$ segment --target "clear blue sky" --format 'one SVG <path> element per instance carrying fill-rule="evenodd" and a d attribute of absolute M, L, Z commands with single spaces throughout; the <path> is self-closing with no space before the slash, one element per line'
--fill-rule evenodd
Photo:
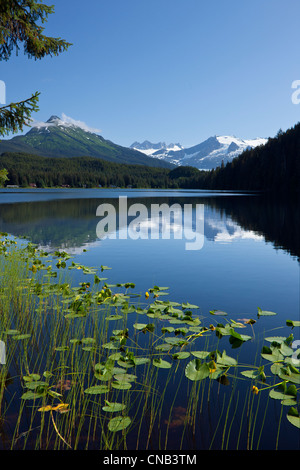
<path fill-rule="evenodd" d="M 280 127 L 285 130 L 300 121 L 300 106 L 292 103 L 292 82 L 300 79 L 300 0 L 84 0 L 43 0 L 55 6 L 55 13 L 49 17 L 45 34 L 61 37 L 73 43 L 72 47 L 60 56 L 36 61 L 28 59 L 21 50 L 17 58 L 14 53 L 9 61 L 0 63 L 0 79 L 6 81 L 6 102 L 28 98 L 32 92 L 40 91 L 40 111 L 34 115 L 34 119 L 45 121 L 53 114 L 60 116 L 64 114 L 100 130 L 103 137 L 128 147 L 135 140 L 178 142 L 185 146 L 194 145 L 213 135 L 228 134 L 243 138 L 265 137 L 274 136 Z"/>

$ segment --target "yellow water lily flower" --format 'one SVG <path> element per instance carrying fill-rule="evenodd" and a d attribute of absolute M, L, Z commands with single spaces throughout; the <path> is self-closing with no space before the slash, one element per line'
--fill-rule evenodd
<path fill-rule="evenodd" d="M 68 411 L 68 408 L 69 404 L 61 403 L 56 406 L 52 408 L 52 410 L 61 412 L 62 413 Z"/>
<path fill-rule="evenodd" d="M 47 412 L 51 410 L 52 410 L 52 406 L 51 405 L 47 405 L 47 406 L 42 407 L 38 409 L 38 411 L 43 412 Z"/>
<path fill-rule="evenodd" d="M 257 395 L 259 391 L 259 389 L 255 386 L 252 387 L 252 392 Z"/>
<path fill-rule="evenodd" d="M 146 299 L 147 298 L 149 298 L 149 293 L 147 291 L 145 294 Z"/>

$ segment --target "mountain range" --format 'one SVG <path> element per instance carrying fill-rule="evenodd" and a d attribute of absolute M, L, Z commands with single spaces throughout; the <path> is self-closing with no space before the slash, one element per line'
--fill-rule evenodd
<path fill-rule="evenodd" d="M 247 149 L 265 145 L 268 139 L 258 138 L 245 140 L 231 136 L 213 136 L 198 144 L 187 148 L 178 143 L 168 145 L 164 142 L 152 143 L 147 140 L 141 143 L 135 142 L 129 147 L 122 146 L 105 139 L 100 135 L 98 130 L 88 128 L 85 124 L 62 115 L 62 119 L 53 114 L 46 122 L 36 122 L 26 134 L 0 141 L 0 153 L 24 153 L 53 158 L 64 157 L 68 158 L 75 157 L 90 157 L 99 158 L 117 163 L 135 164 L 172 169 L 179 166 L 190 166 L 202 170 L 210 170 L 231 161 Z"/>
<path fill-rule="evenodd" d="M 154 160 L 138 150 L 121 146 L 105 139 L 92 130 L 90 130 L 82 123 L 68 119 L 64 115 L 62 119 L 57 116 L 53 115 L 45 122 L 35 123 L 25 135 L 16 136 L 10 139 L 0 140 L 0 154 L 7 152 L 20 153 L 25 153 L 53 158 L 62 157 L 90 157 L 99 158 L 117 163 L 137 164 L 155 167 L 173 168 L 175 166 L 166 161 L 158 159 Z"/>
<path fill-rule="evenodd" d="M 149 140 L 142 143 L 134 142 L 130 147 L 146 154 L 146 155 L 155 159 L 159 159 L 173 164 L 177 166 L 193 166 L 200 170 L 210 170 L 220 166 L 224 163 L 230 162 L 244 151 L 253 148 L 266 144 L 269 139 L 261 138 L 249 139 L 245 140 L 231 136 L 214 136 L 209 138 L 197 145 L 185 148 L 179 143 L 166 145 L 164 141 L 153 145 Z"/>

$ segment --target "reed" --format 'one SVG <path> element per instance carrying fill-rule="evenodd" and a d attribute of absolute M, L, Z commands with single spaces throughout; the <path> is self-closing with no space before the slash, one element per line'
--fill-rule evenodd
<path fill-rule="evenodd" d="M 168 288 L 153 286 L 146 295 L 136 294 L 132 283 L 111 284 L 105 275 L 108 267 L 93 268 L 78 264 L 65 252 L 46 253 L 27 241 L 16 240 L 4 233 L 0 245 L 0 339 L 5 344 L 6 360 L 0 367 L 0 420 L 3 437 L 2 448 L 19 449 L 141 449 L 154 448 L 167 450 L 176 444 L 182 449 L 193 448 L 202 449 L 259 448 L 263 438 L 263 429 L 269 414 L 265 405 L 270 399 L 282 406 L 277 423 L 274 448 L 280 448 L 280 430 L 284 417 L 284 406 L 289 425 L 299 429 L 297 402 L 299 379 L 299 352 L 291 349 L 292 336 L 263 338 L 267 343 L 249 365 L 242 364 L 238 351 L 254 338 L 240 333 L 245 325 L 228 319 L 225 311 L 210 311 L 207 326 L 197 314 L 198 306 L 169 300 Z M 233 352 L 229 356 L 224 348 L 224 342 L 228 339 Z M 258 309 L 258 318 L 275 314 Z M 289 319 L 286 326 L 293 329 L 300 324 Z M 253 333 L 256 319 L 249 322 L 249 327 Z"/>

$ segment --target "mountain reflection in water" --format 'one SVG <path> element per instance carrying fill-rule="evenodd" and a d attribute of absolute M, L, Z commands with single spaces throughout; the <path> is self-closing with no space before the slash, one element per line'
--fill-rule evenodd
<path fill-rule="evenodd" d="M 232 196 L 222 195 L 206 197 L 198 197 L 192 193 L 189 198 L 176 196 L 143 197 L 143 191 L 135 201 L 146 206 L 150 210 L 151 204 L 179 204 L 183 209 L 185 204 L 204 204 L 204 234 L 205 238 L 219 242 L 227 243 L 241 238 L 249 238 L 271 242 L 275 248 L 282 249 L 299 259 L 300 253 L 300 233 L 298 220 L 299 208 L 299 201 L 295 200 L 274 199 L 263 196 Z M 64 249 L 71 252 L 90 246 L 99 242 L 96 232 L 96 228 L 99 218 L 95 216 L 98 205 L 107 202 L 113 205 L 118 215 L 119 203 L 118 197 L 103 198 L 93 197 L 31 201 L 1 204 L 1 193 L 0 195 L 0 231 L 9 233 L 15 236 L 26 236 L 34 243 L 46 248 L 50 251 L 57 249 Z M 117 226 L 117 231 L 123 228 Z"/>

